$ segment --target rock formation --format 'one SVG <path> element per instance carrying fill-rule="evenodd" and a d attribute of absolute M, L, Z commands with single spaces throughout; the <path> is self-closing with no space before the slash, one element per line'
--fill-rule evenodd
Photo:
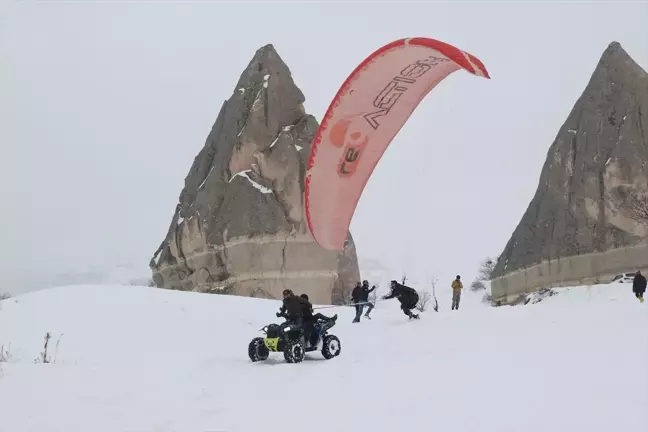
<path fill-rule="evenodd" d="M 271 44 L 258 50 L 240 77 L 231 97 L 223 105 L 203 148 L 196 157 L 187 177 L 166 236 L 150 262 L 155 284 L 163 288 L 274 298 L 280 298 L 282 289 L 290 288 L 299 293 L 307 293 L 312 301 L 318 303 L 331 303 L 342 286 L 353 285 L 360 278 L 354 242 L 350 234 L 345 249 L 340 252 L 325 251 L 315 243 L 306 225 L 303 198 L 305 169 L 318 124 L 314 117 L 305 113 L 303 105 L 305 97 L 293 81 L 290 71 Z"/>
<path fill-rule="evenodd" d="M 499 258 L 493 274 L 493 278 L 549 260 L 595 252 L 602 252 L 647 241 L 648 227 L 648 74 L 636 64 L 617 42 L 612 42 L 604 52 L 591 78 L 550 148 L 542 170 L 537 190 L 527 210 Z"/>

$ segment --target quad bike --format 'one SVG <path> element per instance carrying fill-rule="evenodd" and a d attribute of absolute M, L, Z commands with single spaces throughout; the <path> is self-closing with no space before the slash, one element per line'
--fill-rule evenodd
<path fill-rule="evenodd" d="M 339 355 L 341 350 L 341 344 L 337 336 L 327 334 L 328 330 L 335 325 L 335 321 L 325 321 L 319 320 L 314 323 L 310 341 L 306 341 L 302 329 L 287 321 L 281 324 L 270 324 L 260 329 L 265 333 L 266 337 L 256 337 L 248 345 L 248 355 L 253 362 L 266 360 L 271 352 L 282 352 L 287 363 L 298 363 L 303 361 L 306 352 L 320 350 L 325 359 L 330 359 Z"/>

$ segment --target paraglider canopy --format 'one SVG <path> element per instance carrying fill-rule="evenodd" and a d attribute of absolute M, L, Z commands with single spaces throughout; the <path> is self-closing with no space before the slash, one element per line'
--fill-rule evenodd
<path fill-rule="evenodd" d="M 392 42 L 378 49 L 357 66 L 340 88 L 330 105 L 314 139 L 305 179 L 305 209 L 308 226 L 316 242 L 325 249 L 339 250 L 344 247 L 353 214 L 367 182 L 384 152 L 420 102 L 436 85 L 454 71 L 463 69 L 474 75 L 491 78 L 481 61 L 472 55 L 444 42 L 426 38 L 407 38 Z"/>

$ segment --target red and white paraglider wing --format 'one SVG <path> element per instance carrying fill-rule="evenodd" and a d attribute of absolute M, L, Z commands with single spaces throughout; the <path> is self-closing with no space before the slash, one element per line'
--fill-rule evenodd
<path fill-rule="evenodd" d="M 464 69 L 475 75 L 489 78 L 484 65 L 475 57 L 443 42 L 425 38 L 410 38 L 393 42 L 377 50 L 361 63 L 350 75 L 337 93 L 322 122 L 313 143 L 305 181 L 305 207 L 308 226 L 317 243 L 325 249 L 339 250 L 344 247 L 352 217 L 365 186 L 378 162 L 393 139 L 423 98 L 442 80 L 456 70 Z"/>

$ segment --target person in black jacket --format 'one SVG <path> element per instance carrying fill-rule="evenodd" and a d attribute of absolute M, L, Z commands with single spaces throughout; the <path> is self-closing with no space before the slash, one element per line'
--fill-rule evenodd
<path fill-rule="evenodd" d="M 286 288 L 283 292 L 283 303 L 279 311 L 276 315 L 279 317 L 283 316 L 288 320 L 298 325 L 303 325 L 304 312 L 306 309 L 313 308 L 310 302 L 301 297 L 295 295 L 292 290 Z"/>
<path fill-rule="evenodd" d="M 365 303 L 369 297 L 367 292 L 365 300 L 365 293 L 363 287 L 363 285 L 358 281 L 351 294 L 351 299 L 353 304 L 355 305 L 356 313 L 354 320 L 351 322 L 355 323 L 360 322 L 360 320 Z"/>
<path fill-rule="evenodd" d="M 311 306 L 304 306 L 303 314 L 304 320 L 304 332 L 311 345 L 315 345 L 317 343 L 315 335 L 313 332 L 314 328 L 314 324 L 319 320 L 325 321 L 326 322 L 330 321 L 334 321 L 338 318 L 336 313 L 333 317 L 328 317 L 320 313 L 313 314 L 313 309 L 312 305 L 309 301 L 309 298 L 307 294 L 301 294 L 300 297 L 306 301 Z"/>
<path fill-rule="evenodd" d="M 375 305 L 369 302 L 369 294 L 376 289 L 375 285 L 369 288 L 369 282 L 366 280 L 364 280 L 361 288 L 360 303 L 359 313 L 357 309 L 358 319 L 362 312 L 365 305 L 368 309 L 364 315 L 366 318 L 371 319 L 369 315 Z"/>
<path fill-rule="evenodd" d="M 400 301 L 403 312 L 411 319 L 419 319 L 419 315 L 412 313 L 412 309 L 414 309 L 418 303 L 419 297 L 418 293 L 413 289 L 407 286 L 400 284 L 395 280 L 391 280 L 391 293 L 383 297 L 384 300 L 396 297 Z"/>
<path fill-rule="evenodd" d="M 643 303 L 644 299 L 643 295 L 645 294 L 647 282 L 646 279 L 638 270 L 633 280 L 633 291 L 638 299 Z"/>

